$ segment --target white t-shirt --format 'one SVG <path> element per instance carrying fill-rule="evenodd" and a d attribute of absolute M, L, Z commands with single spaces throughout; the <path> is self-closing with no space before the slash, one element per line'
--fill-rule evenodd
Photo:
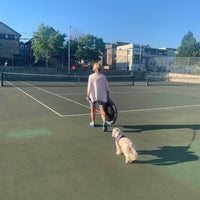
<path fill-rule="evenodd" d="M 88 93 L 90 97 L 92 102 L 97 101 L 107 102 L 107 91 L 109 91 L 108 83 L 106 78 L 105 75 L 101 74 L 94 73 L 89 76 L 88 81 L 87 93 Z"/>

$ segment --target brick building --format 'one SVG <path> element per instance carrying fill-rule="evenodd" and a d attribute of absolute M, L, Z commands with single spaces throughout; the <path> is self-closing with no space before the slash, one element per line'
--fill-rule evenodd
<path fill-rule="evenodd" d="M 5 24 L 1 22 L 0 23 L 0 65 L 2 65 L 6 63 L 6 61 L 8 65 L 12 65 L 14 64 L 13 62 L 14 56 L 18 56 L 19 54 L 19 49 L 20 37 L 21 35 L 11 28 Z"/>

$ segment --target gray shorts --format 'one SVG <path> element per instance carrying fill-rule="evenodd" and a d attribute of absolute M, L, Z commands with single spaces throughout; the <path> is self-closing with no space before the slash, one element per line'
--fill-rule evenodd
<path fill-rule="evenodd" d="M 96 106 L 98 103 L 99 107 L 100 108 L 104 107 L 105 103 L 106 102 L 100 101 L 93 101 L 95 102 L 91 102 L 90 105 L 91 106 Z"/>

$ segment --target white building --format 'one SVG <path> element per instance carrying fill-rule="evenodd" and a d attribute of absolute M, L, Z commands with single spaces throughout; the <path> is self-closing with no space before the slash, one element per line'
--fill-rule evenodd
<path fill-rule="evenodd" d="M 128 44 L 126 45 L 118 46 L 116 50 L 116 70 L 145 71 L 149 70 L 150 71 L 160 70 L 160 68 L 163 68 L 167 66 L 171 63 L 173 63 L 174 57 L 174 55 L 176 51 L 176 49 L 168 48 L 164 48 L 160 49 L 156 48 L 152 48 L 148 45 L 132 44 Z"/>
<path fill-rule="evenodd" d="M 116 58 L 116 70 L 131 70 L 129 71 L 135 70 L 139 70 L 143 71 L 144 65 L 142 61 L 143 49 L 144 46 L 143 45 L 133 44 L 129 44 L 127 45 L 119 46 L 117 47 Z"/>

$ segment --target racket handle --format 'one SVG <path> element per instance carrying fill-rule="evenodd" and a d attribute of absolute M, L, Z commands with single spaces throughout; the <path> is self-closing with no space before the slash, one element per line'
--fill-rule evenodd
<path fill-rule="evenodd" d="M 92 103 L 91 99 L 88 95 L 87 97 L 89 103 Z"/>

